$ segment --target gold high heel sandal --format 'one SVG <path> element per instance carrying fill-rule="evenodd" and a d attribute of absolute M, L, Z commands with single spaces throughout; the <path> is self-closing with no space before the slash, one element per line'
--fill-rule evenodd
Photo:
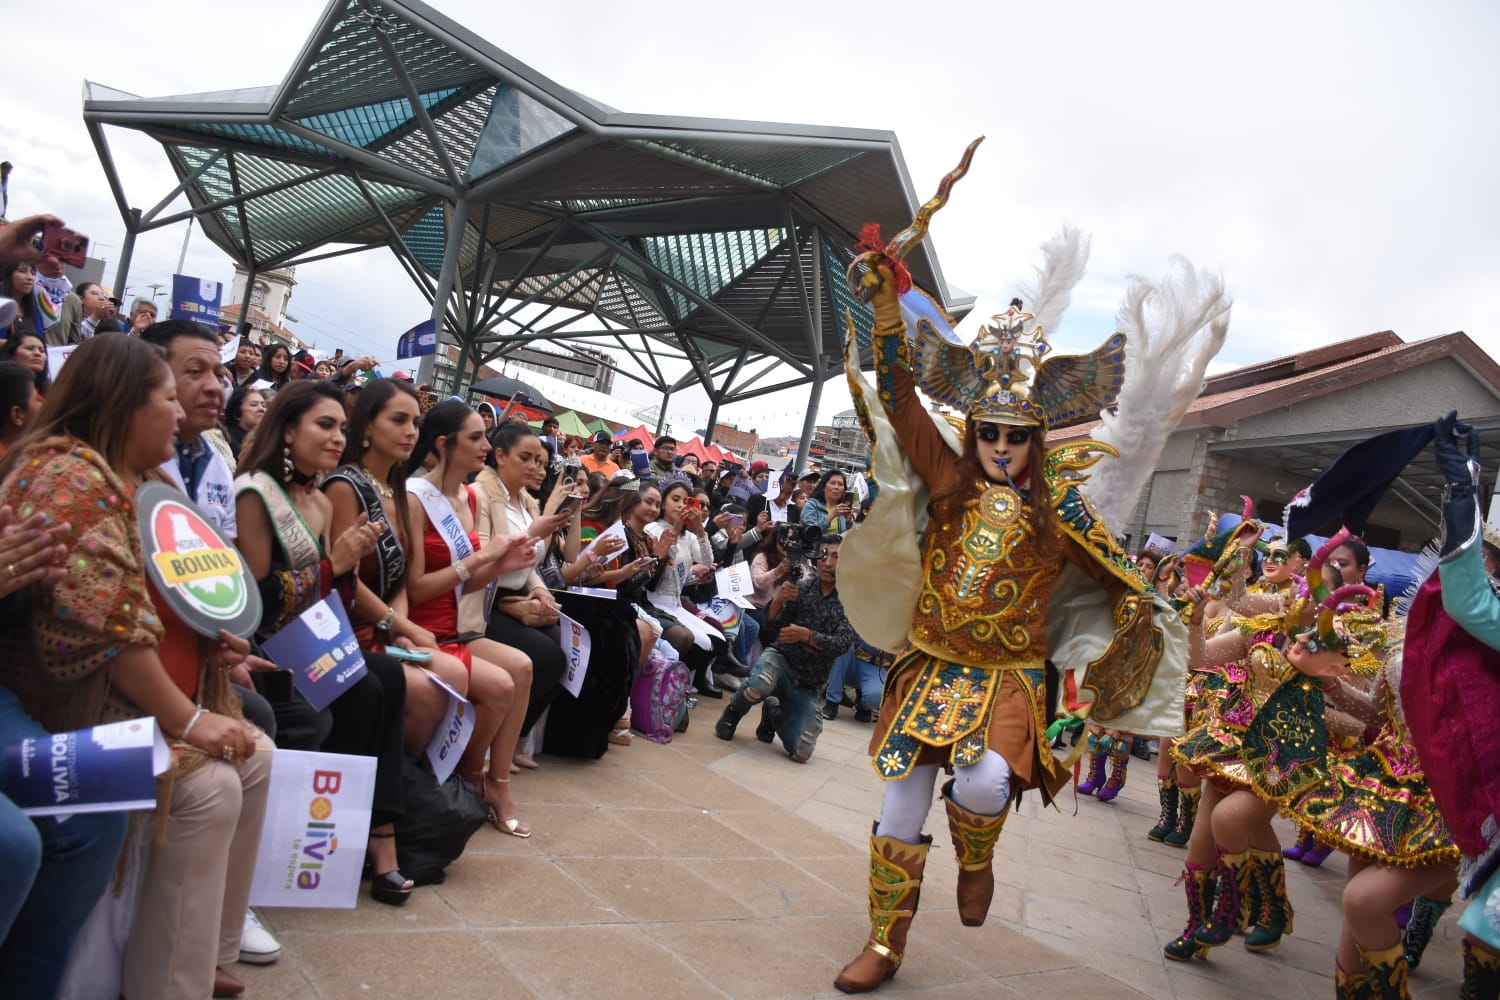
<path fill-rule="evenodd" d="M 500 784 L 511 784 L 511 778 L 496 778 L 486 770 L 462 772 L 463 778 L 476 788 L 488 809 L 488 820 L 502 833 L 522 839 L 530 838 L 532 830 L 518 819 L 501 820 L 497 811 L 485 795 L 484 782 L 491 781 Z M 478 781 L 473 780 L 477 777 Z"/>
<path fill-rule="evenodd" d="M 531 828 L 516 818 L 501 820 L 494 806 L 490 804 L 488 819 L 502 833 L 522 839 L 528 839 L 532 834 Z M 484 779 L 495 783 L 509 785 L 511 781 L 510 777 L 502 778 L 497 778 L 485 773 Z"/>

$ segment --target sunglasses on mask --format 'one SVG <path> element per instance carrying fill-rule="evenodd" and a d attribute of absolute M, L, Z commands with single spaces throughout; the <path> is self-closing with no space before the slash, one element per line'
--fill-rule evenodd
<path fill-rule="evenodd" d="M 988 423 L 981 423 L 976 431 L 979 439 L 987 443 L 994 443 L 1000 440 L 1002 430 L 999 425 Z M 1012 428 L 1005 432 L 1005 440 L 1012 445 L 1024 445 L 1030 440 L 1031 434 L 1030 428 Z"/>
<path fill-rule="evenodd" d="M 1286 550 L 1277 550 L 1271 552 L 1266 555 L 1266 560 L 1271 563 L 1282 564 L 1288 563 L 1291 557 L 1291 553 Z"/>

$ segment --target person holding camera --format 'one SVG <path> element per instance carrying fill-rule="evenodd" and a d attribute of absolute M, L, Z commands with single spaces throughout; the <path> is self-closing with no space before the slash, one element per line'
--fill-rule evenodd
<path fill-rule="evenodd" d="M 714 729 L 719 739 L 732 740 L 739 721 L 758 703 L 763 704 L 763 717 L 755 736 L 766 744 L 778 735 L 792 760 L 804 764 L 811 756 L 823 726 L 819 703 L 834 660 L 855 642 L 855 633 L 846 616 L 837 588 L 837 571 L 841 536 L 823 534 L 816 544 L 815 572 L 808 572 L 801 559 L 789 558 L 767 612 L 768 634 L 776 636 L 754 666 L 750 678 L 736 691 Z"/>

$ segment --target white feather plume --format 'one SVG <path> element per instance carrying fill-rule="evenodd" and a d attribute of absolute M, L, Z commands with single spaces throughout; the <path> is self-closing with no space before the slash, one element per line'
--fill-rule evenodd
<path fill-rule="evenodd" d="M 1123 530 L 1167 440 L 1202 387 L 1207 364 L 1217 353 L 1226 338 L 1232 301 L 1218 275 L 1195 269 L 1187 259 L 1174 255 L 1167 274 L 1159 284 L 1133 276 L 1117 316 L 1118 330 L 1126 335 L 1126 376 L 1113 413 L 1102 413 L 1103 427 L 1095 437 L 1117 449 L 1119 458 L 1107 457 L 1096 466 L 1084 489 L 1105 520 L 1114 530 Z"/>
<path fill-rule="evenodd" d="M 1090 253 L 1090 238 L 1076 228 L 1065 227 L 1043 244 L 1044 263 L 1035 270 L 1031 280 L 1022 285 L 1023 309 L 1033 314 L 1045 337 L 1050 338 L 1055 334 L 1058 322 L 1070 303 L 1072 291 L 1082 279 Z"/>

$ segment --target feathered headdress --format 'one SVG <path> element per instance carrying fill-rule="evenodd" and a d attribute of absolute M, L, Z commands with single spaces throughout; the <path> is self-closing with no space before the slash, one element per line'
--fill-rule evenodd
<path fill-rule="evenodd" d="M 1008 310 L 983 327 L 971 346 L 961 344 L 926 318 L 918 318 L 913 332 L 913 371 L 919 385 L 932 399 L 966 413 L 968 419 L 1005 424 L 1058 428 L 1092 419 L 1115 401 L 1124 378 L 1125 336 L 1117 332 L 1090 355 L 1045 358 L 1051 349 L 1045 338 L 1069 303 L 1072 290 L 1081 279 L 1089 250 L 1087 238 L 1076 230 L 1065 229 L 1043 246 L 1044 264 L 1036 273 L 1032 291 L 1034 311 L 1026 312 L 1022 298 L 1013 299 Z"/>

